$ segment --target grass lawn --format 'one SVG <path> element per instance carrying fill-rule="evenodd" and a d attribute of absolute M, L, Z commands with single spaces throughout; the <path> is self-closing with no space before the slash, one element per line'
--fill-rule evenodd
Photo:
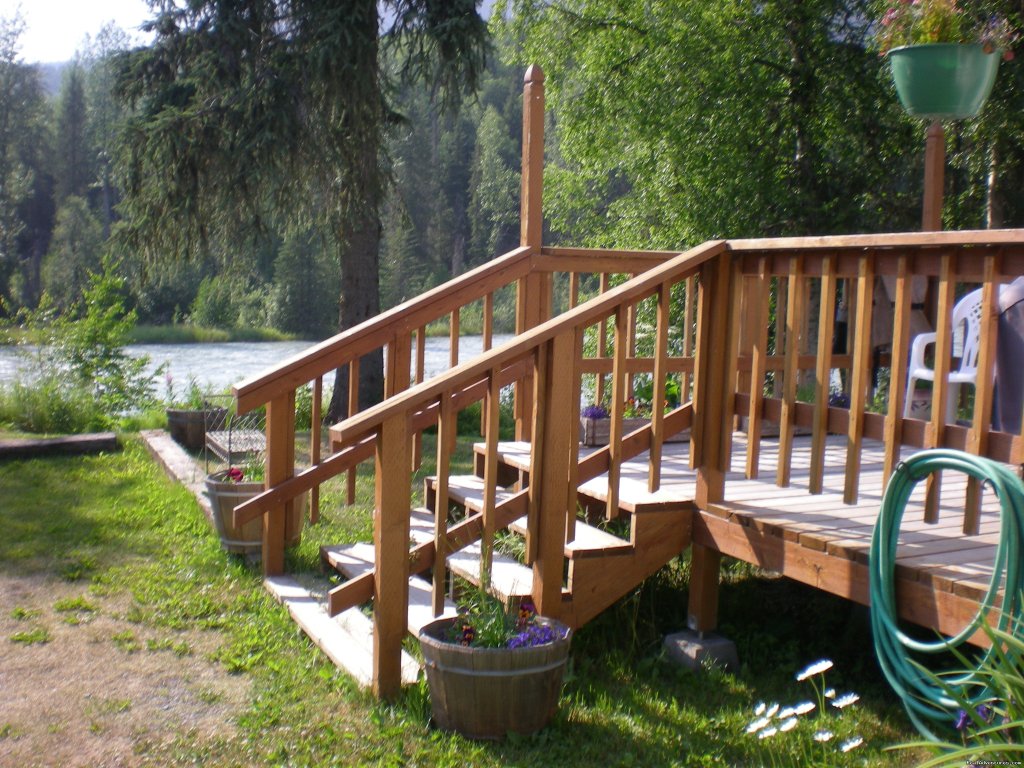
<path fill-rule="evenodd" d="M 743 667 L 739 674 L 691 674 L 662 659 L 661 636 L 685 626 L 687 563 L 680 558 L 577 633 L 559 711 L 552 725 L 534 737 L 479 744 L 431 729 L 425 683 L 407 690 L 398 702 L 382 705 L 360 690 L 296 629 L 284 610 L 264 592 L 258 568 L 224 552 L 191 495 L 168 480 L 133 438 L 122 453 L 102 456 L 0 463 L 0 577 L 11 587 L 0 593 L 6 654 L 34 654 L 35 664 L 69 653 L 77 635 L 109 618 L 110 627 L 81 647 L 113 662 L 193 665 L 185 679 L 206 674 L 204 688 L 188 690 L 224 726 L 210 732 L 185 719 L 163 726 L 126 728 L 127 764 L 159 765 L 608 766 L 912 765 L 922 753 L 885 752 L 887 746 L 916 736 L 876 667 L 866 613 L 859 607 L 783 580 L 760 578 L 745 566 L 731 564 L 721 603 L 721 632 L 736 641 Z M 823 656 L 836 662 L 826 681 L 841 693 L 855 690 L 862 699 L 839 714 L 806 715 L 793 730 L 762 740 L 744 733 L 758 702 L 792 704 L 815 697 L 809 685 L 795 681 L 796 672 Z M 340 488 L 324 488 L 321 525 L 305 529 L 302 545 L 289 553 L 289 570 L 317 573 L 319 545 L 368 539 L 372 485 L 364 475 L 355 507 L 339 506 Z M 67 727 L 60 738 L 101 750 L 104 730 L 115 734 L 119 719 L 143 718 L 145 689 L 130 696 L 112 697 L 82 734 Z M 40 712 L 34 721 L 0 702 L 0 756 L 57 730 Z M 859 734 L 865 745 L 842 755 L 838 743 Z M 824 726 L 837 734 L 829 743 L 816 742 L 813 734 Z M 97 706 L 71 697 L 65 708 Z"/>

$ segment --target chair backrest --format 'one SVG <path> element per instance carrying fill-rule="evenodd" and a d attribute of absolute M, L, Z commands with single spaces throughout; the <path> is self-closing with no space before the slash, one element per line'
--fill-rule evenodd
<path fill-rule="evenodd" d="M 962 350 L 960 358 L 959 372 L 964 373 L 976 371 L 979 349 L 982 303 L 982 290 L 979 288 L 963 296 L 953 309 L 952 324 L 954 337 L 960 332 L 960 326 L 964 323 L 962 339 Z"/>

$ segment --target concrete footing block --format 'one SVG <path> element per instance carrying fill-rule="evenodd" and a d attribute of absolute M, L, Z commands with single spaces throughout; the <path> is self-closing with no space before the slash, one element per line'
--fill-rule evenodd
<path fill-rule="evenodd" d="M 730 672 L 738 672 L 739 662 L 735 642 L 716 634 L 708 632 L 699 633 L 691 630 L 685 630 L 666 636 L 663 644 L 669 658 L 676 663 L 695 671 L 701 671 L 710 664 Z"/>

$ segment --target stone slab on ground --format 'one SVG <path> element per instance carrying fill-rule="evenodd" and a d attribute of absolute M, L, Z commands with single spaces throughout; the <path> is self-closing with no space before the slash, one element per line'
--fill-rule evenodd
<path fill-rule="evenodd" d="M 24 459 L 58 455 L 71 455 L 117 451 L 120 447 L 115 432 L 105 432 L 48 438 L 12 438 L 0 440 L 0 459 Z"/>
<path fill-rule="evenodd" d="M 164 430 L 143 430 L 140 434 L 148 450 L 169 476 L 183 485 L 192 492 L 207 518 L 213 526 L 213 511 L 209 500 L 205 492 L 205 473 L 188 453 Z"/>
<path fill-rule="evenodd" d="M 672 661 L 695 671 L 702 671 L 707 664 L 711 664 L 735 673 L 739 670 L 739 662 L 736 647 L 733 641 L 711 632 L 700 633 L 690 630 L 685 630 L 665 637 L 663 645 L 669 657 Z"/>

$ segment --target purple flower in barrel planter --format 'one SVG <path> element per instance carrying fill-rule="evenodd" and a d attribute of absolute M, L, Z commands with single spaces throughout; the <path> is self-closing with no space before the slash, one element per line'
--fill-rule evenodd
<path fill-rule="evenodd" d="M 582 409 L 581 414 L 582 418 L 601 419 L 608 418 L 608 412 L 602 405 L 590 405 Z"/>
<path fill-rule="evenodd" d="M 507 647 L 511 649 L 538 646 L 548 644 L 554 642 L 557 638 L 555 630 L 549 625 L 530 624 L 523 630 L 508 640 Z"/>

